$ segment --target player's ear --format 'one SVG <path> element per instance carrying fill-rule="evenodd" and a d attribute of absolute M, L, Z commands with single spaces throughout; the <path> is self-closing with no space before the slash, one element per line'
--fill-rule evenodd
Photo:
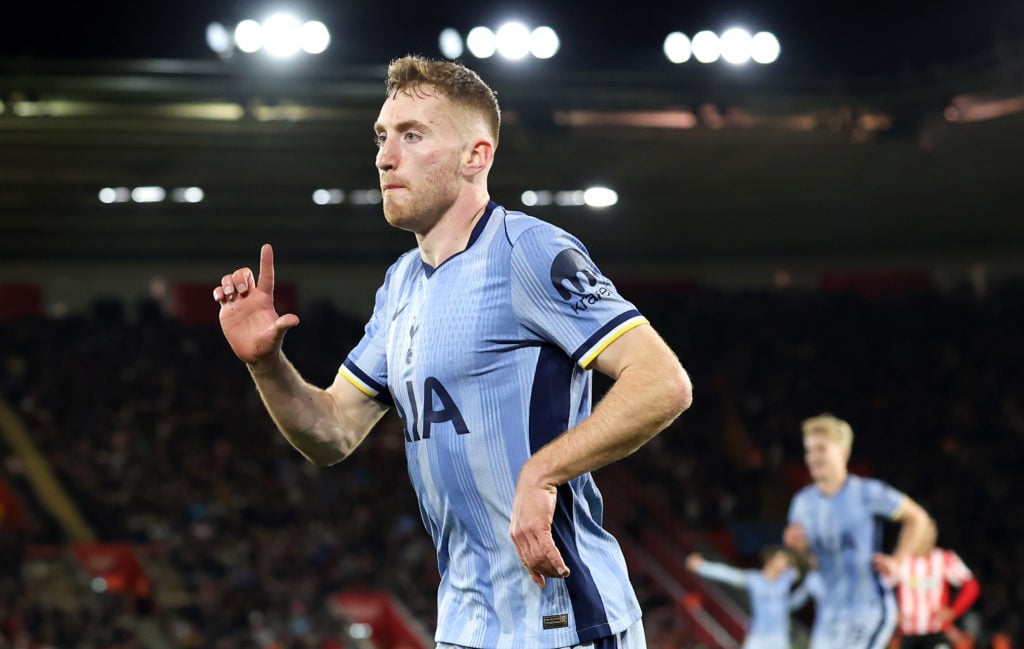
<path fill-rule="evenodd" d="M 467 148 L 464 160 L 464 171 L 469 175 L 475 175 L 489 169 L 493 161 L 494 155 L 494 144 L 487 138 L 479 137 L 472 139 Z"/>

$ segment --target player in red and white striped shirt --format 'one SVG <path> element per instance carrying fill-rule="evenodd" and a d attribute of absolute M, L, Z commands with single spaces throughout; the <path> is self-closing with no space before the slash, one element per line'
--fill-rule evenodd
<path fill-rule="evenodd" d="M 980 590 L 977 579 L 954 551 L 935 547 L 937 529 L 932 520 L 928 539 L 918 553 L 898 561 L 887 555 L 876 555 L 876 566 L 898 587 L 899 625 L 902 636 L 899 649 L 949 649 L 952 645 L 945 631 L 950 628 L 952 621 L 967 611 L 978 597 Z M 949 601 L 950 585 L 958 589 L 957 595 L 951 606 Z"/>

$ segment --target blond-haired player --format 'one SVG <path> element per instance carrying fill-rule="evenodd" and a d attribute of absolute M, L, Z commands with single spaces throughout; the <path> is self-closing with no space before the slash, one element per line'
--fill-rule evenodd
<path fill-rule="evenodd" d="M 784 543 L 798 551 L 813 553 L 825 590 L 818 599 L 810 649 L 880 649 L 888 645 L 897 624 L 896 604 L 892 589 L 876 566 L 875 556 L 880 552 L 882 532 L 879 518 L 901 523 L 902 528 L 893 556 L 899 559 L 911 555 L 927 536 L 929 517 L 923 508 L 906 495 L 880 480 L 850 475 L 847 467 L 852 448 L 853 431 L 846 421 L 827 413 L 806 419 L 802 425 L 805 458 L 813 483 L 798 492 L 791 503 L 788 526 L 784 534 Z"/>

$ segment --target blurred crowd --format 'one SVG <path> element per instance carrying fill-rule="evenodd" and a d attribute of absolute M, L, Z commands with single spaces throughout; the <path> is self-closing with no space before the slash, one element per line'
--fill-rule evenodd
<path fill-rule="evenodd" d="M 25 585 L 26 551 L 65 541 L 60 528 L 34 498 L 20 458 L 3 446 L 0 474 L 32 507 L 31 531 L 17 536 L 0 526 L 4 568 L 0 570 L 0 647 L 144 647 L 130 619 L 146 617 L 177 647 L 346 647 L 351 641 L 326 604 L 333 592 L 364 589 L 392 591 L 425 627 L 432 630 L 437 579 L 435 556 L 406 476 L 402 432 L 390 414 L 350 459 L 322 470 L 308 463 L 276 433 L 242 364 L 233 356 L 216 325 L 185 327 L 154 302 L 131 305 L 105 299 L 88 313 L 0 322 L 0 387 L 99 539 L 131 542 L 172 568 L 180 581 L 181 598 L 148 602 L 107 594 L 90 599 L 85 615 L 71 616 Z M 635 300 L 677 352 L 695 382 L 695 405 L 679 422 L 623 463 L 671 501 L 679 518 L 697 531 L 780 530 L 803 463 L 799 422 L 826 410 L 851 422 L 855 435 L 852 469 L 884 479 L 924 504 L 940 525 L 940 544 L 958 552 L 979 578 L 983 592 L 972 617 L 979 643 L 1001 630 L 1021 641 L 1024 583 L 1024 510 L 1013 495 L 1024 447 L 1024 284 L 1007 281 L 986 291 L 918 289 L 898 294 L 791 290 L 727 291 L 678 286 L 639 292 Z M 323 303 L 309 306 L 284 344 L 293 364 L 313 383 L 328 385 L 364 325 Z M 649 635 L 673 634 L 672 602 L 642 582 Z"/>

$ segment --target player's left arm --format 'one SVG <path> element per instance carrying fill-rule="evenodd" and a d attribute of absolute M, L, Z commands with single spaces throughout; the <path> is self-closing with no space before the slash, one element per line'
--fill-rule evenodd
<path fill-rule="evenodd" d="M 526 464 L 524 471 L 550 484 L 561 485 L 578 476 L 631 454 L 665 428 L 690 406 L 692 399 L 692 387 L 688 376 L 674 353 L 650 325 L 641 325 L 626 332 L 604 349 L 591 365 L 614 380 L 613 385 L 597 405 L 589 417 L 536 453 Z"/>
<path fill-rule="evenodd" d="M 930 526 L 934 524 L 925 510 L 910 497 L 901 494 L 898 504 L 891 516 L 892 520 L 901 524 L 901 528 L 895 548 L 891 554 L 877 553 L 873 554 L 873 563 L 877 571 L 893 585 L 898 584 L 900 563 L 905 559 L 920 553 L 920 549 L 928 542 L 930 533 Z"/>
<path fill-rule="evenodd" d="M 904 495 L 892 516 L 893 520 L 901 524 L 901 530 L 892 557 L 897 561 L 914 555 L 929 539 L 931 519 L 925 509 L 908 496 Z"/>
<path fill-rule="evenodd" d="M 538 585 L 543 587 L 544 577 L 566 577 L 568 570 L 552 540 L 551 529 L 558 487 L 574 478 L 631 454 L 665 428 L 690 406 L 693 388 L 688 376 L 674 353 L 650 325 L 644 324 L 627 331 L 605 348 L 591 365 L 613 379 L 614 383 L 589 417 L 533 454 L 524 465 L 518 478 L 510 531 L 520 559 Z"/>

